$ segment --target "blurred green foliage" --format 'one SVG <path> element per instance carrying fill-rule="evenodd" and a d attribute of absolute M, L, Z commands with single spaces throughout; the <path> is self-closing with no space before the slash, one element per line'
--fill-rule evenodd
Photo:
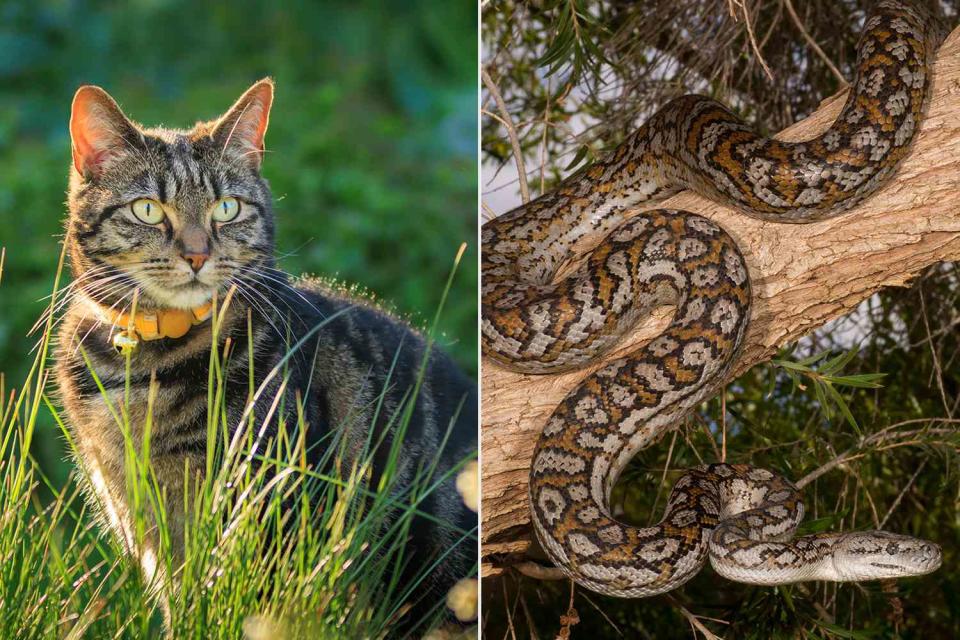
<path fill-rule="evenodd" d="M 36 337 L 26 338 L 27 330 L 45 307 L 41 299 L 51 291 L 59 254 L 70 147 L 67 125 L 72 94 L 83 83 L 100 84 L 116 98 L 130 117 L 147 125 L 184 126 L 220 115 L 253 81 L 270 74 L 278 83 L 263 166 L 276 200 L 279 264 L 292 274 L 314 273 L 361 285 L 420 327 L 431 320 L 460 242 L 468 242 L 441 324 L 441 343 L 469 373 L 476 373 L 476 10 L 473 4 L 428 1 L 390 2 L 273 2 L 243 0 L 227 3 L 151 0 L 116 3 L 65 1 L 0 3 L 0 246 L 7 248 L 0 289 L 0 372 L 6 373 L 7 389 L 22 383 Z M 36 453 L 57 480 L 66 474 L 61 444 L 47 419 L 39 425 Z"/>

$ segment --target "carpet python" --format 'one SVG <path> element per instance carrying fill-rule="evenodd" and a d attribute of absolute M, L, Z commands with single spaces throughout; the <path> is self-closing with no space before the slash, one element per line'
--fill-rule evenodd
<path fill-rule="evenodd" d="M 932 60 L 942 36 L 932 16 L 912 1 L 880 1 L 867 17 L 858 48 L 856 71 L 845 106 L 832 126 L 816 139 L 799 143 L 781 142 L 759 135 L 723 105 L 707 97 L 688 95 L 667 103 L 608 156 L 565 179 L 557 189 L 485 224 L 482 231 L 482 345 L 486 355 L 509 369 L 529 373 L 552 373 L 581 367 L 612 347 L 656 305 L 674 303 L 677 313 L 664 332 L 642 348 L 599 369 L 565 397 L 547 421 L 532 457 L 528 495 L 535 532 L 551 560 L 570 578 L 593 591 L 624 597 L 648 596 L 672 590 L 696 575 L 708 557 L 717 572 L 732 580 L 767 585 L 807 580 L 860 580 L 925 574 L 940 566 L 940 548 L 930 542 L 879 531 L 792 537 L 804 511 L 798 492 L 789 481 L 769 471 L 744 465 L 716 464 L 690 469 L 674 487 L 661 523 L 651 527 L 632 527 L 611 517 L 609 492 L 631 456 L 680 423 L 686 414 L 720 389 L 738 354 L 749 321 L 751 297 L 748 269 L 734 239 L 711 221 L 688 212 L 661 209 L 628 216 L 629 209 L 689 189 L 767 221 L 801 223 L 832 217 L 858 204 L 892 176 L 916 133 L 927 101 Z M 557 271 L 593 238 L 596 247 L 574 274 L 555 282 Z"/>

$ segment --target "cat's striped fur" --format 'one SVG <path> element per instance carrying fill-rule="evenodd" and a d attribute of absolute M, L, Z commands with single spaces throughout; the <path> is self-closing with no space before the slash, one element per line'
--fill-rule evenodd
<path fill-rule="evenodd" d="M 81 342 L 94 370 L 116 406 L 126 386 L 125 361 L 110 344 L 116 328 L 103 321 L 103 309 L 127 309 L 136 293 L 138 309 L 190 308 L 237 287 L 223 319 L 220 342 L 229 337 L 233 343 L 226 374 L 229 424 L 238 425 L 249 394 L 249 342 L 253 344 L 254 377 L 258 385 L 297 340 L 325 319 L 333 318 L 293 355 L 286 367 L 287 424 L 296 424 L 296 394 L 304 398 L 308 442 L 312 462 L 318 462 L 335 434 L 345 439 L 348 455 L 358 455 L 372 430 L 383 430 L 413 386 L 424 356 L 424 338 L 388 314 L 312 281 L 292 282 L 274 267 L 273 217 L 270 188 L 260 174 L 262 143 L 272 99 L 272 81 L 255 83 L 223 118 L 187 130 L 145 129 L 129 121 L 105 92 L 93 87 L 82 87 L 75 98 L 71 127 L 74 142 L 66 239 L 76 285 L 60 329 L 57 376 L 78 453 L 111 528 L 134 546 L 125 487 L 123 437 L 77 347 Z M 148 390 L 153 379 L 160 388 L 152 407 L 152 463 L 169 505 L 183 504 L 185 460 L 197 474 L 204 468 L 207 445 L 207 390 L 212 322 L 194 326 L 183 338 L 145 341 L 131 360 L 129 419 L 136 439 L 146 418 Z M 408 482 L 418 466 L 440 455 L 439 474 L 476 451 L 476 388 L 443 353 L 433 351 L 403 446 L 398 486 Z M 459 536 L 447 528 L 420 519 L 413 532 L 409 551 L 415 567 L 428 567 L 437 556 L 449 550 Z M 467 531 L 477 528 L 476 515 L 465 508 L 452 478 L 418 507 Z M 470 573 L 476 561 L 475 542 L 464 542 L 431 576 L 435 594 Z M 130 202 L 146 197 L 162 204 L 168 216 L 161 225 L 145 225 L 130 213 Z M 210 218 L 211 205 L 228 195 L 243 203 L 240 217 L 222 225 Z M 284 376 L 277 376 L 262 394 L 255 414 L 265 416 Z M 155 571 L 155 551 L 148 546 L 130 549 L 139 556 L 148 577 Z M 183 515 L 175 510 L 167 516 L 175 547 L 183 532 Z M 199 272 L 183 256 L 205 250 Z M 387 453 L 389 442 L 377 450 L 378 465 Z M 375 421 L 374 416 L 381 392 L 386 397 Z M 453 429 L 443 450 L 439 449 L 448 429 Z"/>

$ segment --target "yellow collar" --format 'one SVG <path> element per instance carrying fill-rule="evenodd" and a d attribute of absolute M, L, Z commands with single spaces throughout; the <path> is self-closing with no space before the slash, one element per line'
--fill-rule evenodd
<path fill-rule="evenodd" d="M 104 321 L 121 330 L 113 338 L 114 346 L 122 351 L 135 348 L 140 341 L 150 341 L 165 338 L 177 339 L 185 335 L 191 327 L 202 323 L 211 317 L 213 303 L 209 302 L 189 310 L 175 309 L 161 309 L 149 311 L 138 311 L 132 315 L 128 313 L 100 307 L 100 312 Z"/>

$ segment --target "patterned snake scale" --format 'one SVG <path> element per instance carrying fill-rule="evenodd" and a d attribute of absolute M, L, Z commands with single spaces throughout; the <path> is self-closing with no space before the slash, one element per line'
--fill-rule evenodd
<path fill-rule="evenodd" d="M 532 457 L 529 496 L 534 529 L 547 554 L 566 575 L 593 591 L 624 597 L 648 596 L 672 590 L 696 575 L 708 557 L 717 572 L 732 580 L 765 585 L 808 580 L 852 581 L 925 574 L 940 566 L 940 547 L 922 540 L 879 531 L 792 537 L 804 511 L 797 489 L 777 474 L 745 465 L 715 464 L 689 470 L 674 487 L 663 520 L 643 529 L 619 522 L 610 515 L 609 496 L 619 474 L 634 454 L 677 425 L 687 413 L 719 389 L 738 354 L 748 324 L 751 298 L 748 270 L 735 241 L 713 222 L 688 212 L 661 209 L 627 217 L 628 209 L 689 189 L 768 221 L 800 223 L 829 218 L 856 205 L 892 176 L 908 148 L 924 112 L 929 86 L 929 68 L 941 37 L 932 17 L 912 2 L 881 1 L 865 21 L 849 98 L 835 123 L 820 137 L 804 143 L 785 143 L 760 136 L 724 106 L 703 96 L 683 96 L 664 106 L 606 158 L 565 179 L 557 189 L 485 224 L 482 235 L 482 342 L 485 354 L 509 369 L 529 373 L 550 373 L 582 367 L 618 342 L 655 305 L 675 303 L 677 313 L 668 328 L 652 342 L 590 375 L 559 404 L 546 424 Z M 574 275 L 555 282 L 558 270 L 592 239 L 596 247 Z"/>

